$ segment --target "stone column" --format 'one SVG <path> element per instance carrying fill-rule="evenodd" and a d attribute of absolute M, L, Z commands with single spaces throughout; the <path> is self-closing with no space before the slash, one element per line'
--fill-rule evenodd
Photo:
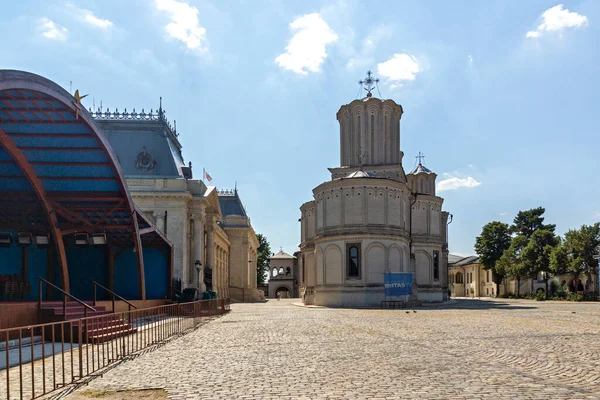
<path fill-rule="evenodd" d="M 213 291 L 215 288 L 215 276 L 214 253 L 214 248 L 215 244 L 214 237 L 214 229 L 213 224 L 215 219 L 211 216 L 211 217 L 207 218 L 206 222 L 207 226 L 206 227 L 208 232 L 206 245 L 207 247 L 207 259 L 205 263 L 205 267 L 213 269 L 212 270 L 213 275 L 212 279 L 213 285 Z"/>
<path fill-rule="evenodd" d="M 156 227 L 160 232 L 164 234 L 165 230 L 165 211 L 163 210 L 158 210 L 154 212 L 156 223 Z"/>
<path fill-rule="evenodd" d="M 194 265 L 195 277 L 193 281 L 201 294 L 206 290 L 206 286 L 204 283 L 204 269 L 206 266 L 206 260 L 203 260 L 204 248 L 204 215 L 201 213 L 196 213 L 191 216 L 194 222 L 193 244 L 194 254 L 192 262 Z M 195 270 L 196 266 L 196 261 L 201 261 L 200 271 L 199 273 Z"/>

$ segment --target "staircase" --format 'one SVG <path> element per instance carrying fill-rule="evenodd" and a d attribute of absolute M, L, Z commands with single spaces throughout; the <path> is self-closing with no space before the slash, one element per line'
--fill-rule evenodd
<path fill-rule="evenodd" d="M 137 332 L 137 328 L 135 328 L 128 322 L 122 319 L 118 314 L 114 314 L 110 311 L 106 311 L 105 307 L 101 306 L 94 307 L 95 311 L 88 310 L 87 317 L 97 317 L 88 320 L 80 321 L 80 319 L 85 317 L 85 310 L 83 305 L 73 301 L 67 301 L 65 311 L 63 314 L 63 301 L 44 301 L 41 306 L 41 315 L 43 323 L 65 321 L 73 321 L 73 335 L 78 335 L 79 329 L 81 329 L 83 340 L 89 343 L 99 343 L 108 341 Z M 91 306 L 92 302 L 85 302 Z M 65 330 L 70 330 L 67 325 Z M 68 336 L 67 331 L 64 336 Z"/>

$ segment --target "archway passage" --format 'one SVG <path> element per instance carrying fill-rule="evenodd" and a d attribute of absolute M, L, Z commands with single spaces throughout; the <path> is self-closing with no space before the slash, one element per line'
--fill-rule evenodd
<path fill-rule="evenodd" d="M 135 206 L 128 191 L 115 156 L 94 121 L 74 97 L 54 83 L 42 77 L 25 72 L 0 70 L 0 246 L 4 245 L 4 255 L 0 257 L 0 277 L 19 275 L 23 281 L 33 281 L 38 276 L 60 285 L 65 291 L 89 298 L 93 289 L 90 285 L 95 281 L 139 299 L 146 299 L 146 273 L 157 273 L 165 283 L 161 293 L 169 290 L 172 274 L 172 246 Z M 132 274 L 131 265 L 137 268 Z M 133 286 L 137 293 L 130 292 Z"/>
<path fill-rule="evenodd" d="M 286 286 L 281 286 L 276 289 L 276 296 L 278 292 L 281 299 L 282 298 L 290 298 L 292 297 L 289 288 L 285 287 Z"/>

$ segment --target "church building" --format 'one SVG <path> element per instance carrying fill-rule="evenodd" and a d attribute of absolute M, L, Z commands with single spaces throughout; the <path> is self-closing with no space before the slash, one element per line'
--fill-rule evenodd
<path fill-rule="evenodd" d="M 384 299 L 384 273 L 405 272 L 412 274 L 412 293 L 407 300 L 412 303 L 445 301 L 448 297 L 447 268 L 448 251 L 447 234 L 448 212 L 442 211 L 443 199 L 436 195 L 435 180 L 437 175 L 424 166 L 420 158 L 417 166 L 406 175 L 402 162 L 404 153 L 400 150 L 400 122 L 404 109 L 393 100 L 373 97 L 372 92 L 377 81 L 368 71 L 366 79 L 361 82 L 367 92 L 366 97 L 342 106 L 337 114 L 340 130 L 340 167 L 329 168 L 332 178 L 313 189 L 313 199 L 301 205 L 300 286 L 304 304 L 347 307 L 379 306 Z"/>

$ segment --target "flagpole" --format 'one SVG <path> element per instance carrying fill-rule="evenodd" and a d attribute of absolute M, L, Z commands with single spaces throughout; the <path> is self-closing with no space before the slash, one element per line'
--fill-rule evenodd
<path fill-rule="evenodd" d="M 204 184 L 205 182 L 205 174 L 206 176 L 205 172 L 205 168 L 203 166 L 203 175 L 202 180 Z"/>

